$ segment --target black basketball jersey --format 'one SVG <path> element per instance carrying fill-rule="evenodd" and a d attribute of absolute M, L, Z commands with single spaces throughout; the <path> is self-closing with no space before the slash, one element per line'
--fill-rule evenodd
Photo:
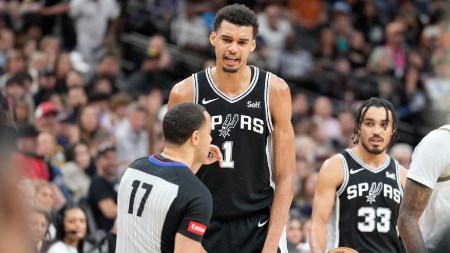
<path fill-rule="evenodd" d="M 166 159 L 159 155 L 152 156 L 138 159 L 131 164 L 124 174 L 120 182 L 118 194 L 117 242 L 116 253 L 123 253 L 132 252 L 136 253 L 153 252 L 173 252 L 176 233 L 180 233 L 194 240 L 201 242 L 212 214 L 212 198 L 206 187 L 191 171 L 186 165 Z"/>
<path fill-rule="evenodd" d="M 203 105 L 211 116 L 212 126 L 212 143 L 221 148 L 224 160 L 222 169 L 217 163 L 201 167 L 197 175 L 208 188 L 213 196 L 213 219 L 232 219 L 251 215 L 268 207 L 272 202 L 274 190 L 274 185 L 271 179 L 272 158 L 271 138 L 272 126 L 269 109 L 269 88 L 271 73 L 262 70 L 253 66 L 249 66 L 251 70 L 251 81 L 247 89 L 238 96 L 232 98 L 221 92 L 213 81 L 210 68 L 193 75 L 194 85 L 194 102 Z"/>
<path fill-rule="evenodd" d="M 355 249 L 359 252 L 401 252 L 402 247 L 396 225 L 403 194 L 400 178 L 398 162 L 388 156 L 385 163 L 379 169 L 373 169 L 359 160 L 349 148 L 337 156 L 343 160 L 344 168 L 344 182 L 338 190 L 335 204 L 332 216 L 328 225 L 329 237 L 328 236 L 329 248 L 342 247 L 350 247 Z"/>

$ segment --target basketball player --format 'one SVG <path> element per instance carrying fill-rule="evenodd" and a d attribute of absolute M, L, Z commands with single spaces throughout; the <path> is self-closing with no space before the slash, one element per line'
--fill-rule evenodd
<path fill-rule="evenodd" d="M 401 236 L 408 252 L 426 252 L 426 250 L 433 252 L 444 252 L 437 248 L 440 240 L 444 240 L 448 241 L 449 238 L 445 231 L 450 231 L 450 132 L 450 124 L 431 132 L 423 138 L 413 153 L 411 166 L 407 176 L 404 198 L 400 209 L 400 213 L 398 223 Z"/>
<path fill-rule="evenodd" d="M 168 111 L 163 120 L 163 130 L 166 143 L 162 153 L 153 155 L 135 160 L 125 172 L 120 184 L 118 192 L 117 253 L 172 252 L 201 252 L 201 241 L 211 216 L 212 208 L 212 199 L 208 190 L 195 175 L 202 163 L 211 163 L 222 159 L 219 148 L 210 145 L 211 141 L 211 120 L 209 115 L 202 106 L 191 103 L 184 103 L 174 107 Z M 212 154 L 208 158 L 208 150 Z"/>
<path fill-rule="evenodd" d="M 390 102 L 381 98 L 371 98 L 363 103 L 359 109 L 355 123 L 354 140 L 356 146 L 332 157 L 325 161 L 320 170 L 314 198 L 310 242 L 312 252 L 321 252 L 338 247 L 349 247 L 361 252 L 400 252 L 402 248 L 396 228 L 397 219 L 403 192 L 402 188 L 406 177 L 406 169 L 400 166 L 398 162 L 387 155 L 386 149 L 394 142 L 397 128 L 397 119 L 394 108 Z"/>
<path fill-rule="evenodd" d="M 287 221 L 289 208 L 293 197 L 295 160 L 294 151 L 294 135 L 291 123 L 291 97 L 289 88 L 285 81 L 274 75 L 256 67 L 247 65 L 248 56 L 256 47 L 255 37 L 258 31 L 258 23 L 254 12 L 242 4 L 228 5 L 217 12 L 214 22 L 214 29 L 210 36 L 210 42 L 215 49 L 216 59 L 215 65 L 193 75 L 174 86 L 169 97 L 169 108 L 180 102 L 192 101 L 203 105 L 211 116 L 213 143 L 223 150 L 223 169 L 215 164 L 201 168 L 197 175 L 209 189 L 213 197 L 213 210 L 212 219 L 202 243 L 207 252 L 268 252 L 287 251 L 284 227 Z"/>

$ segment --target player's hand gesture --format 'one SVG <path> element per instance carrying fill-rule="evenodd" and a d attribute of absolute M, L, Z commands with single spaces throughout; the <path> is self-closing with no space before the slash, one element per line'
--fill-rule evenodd
<path fill-rule="evenodd" d="M 222 167 L 223 161 L 223 157 L 219 148 L 215 145 L 210 145 L 209 152 L 209 154 L 206 162 L 204 163 L 207 165 L 211 164 L 217 161 L 219 162 L 219 166 Z"/>

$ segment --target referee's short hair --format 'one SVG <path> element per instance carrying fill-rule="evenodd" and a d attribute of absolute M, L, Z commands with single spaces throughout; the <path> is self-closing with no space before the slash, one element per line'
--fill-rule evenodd
<path fill-rule="evenodd" d="M 164 117 L 163 122 L 163 129 L 165 140 L 166 142 L 178 145 L 184 144 L 191 136 L 194 131 L 198 130 L 206 120 L 204 113 L 206 109 L 202 106 L 194 103 L 181 103 L 176 105 L 167 112 Z"/>

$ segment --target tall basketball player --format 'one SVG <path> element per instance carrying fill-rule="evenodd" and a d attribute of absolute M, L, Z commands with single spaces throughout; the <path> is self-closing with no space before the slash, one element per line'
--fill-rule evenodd
<path fill-rule="evenodd" d="M 312 252 L 321 252 L 338 247 L 349 247 L 361 252 L 401 252 L 402 246 L 396 227 L 400 204 L 402 200 L 406 171 L 398 162 L 386 154 L 386 149 L 394 142 L 397 128 L 397 119 L 394 108 L 390 102 L 381 98 L 371 98 L 363 103 L 359 109 L 355 123 L 354 138 L 356 146 L 330 158 L 321 167 L 314 197 L 310 242 Z"/>
<path fill-rule="evenodd" d="M 413 154 L 411 166 L 408 172 L 407 177 L 404 200 L 401 205 L 399 219 L 399 230 L 404 242 L 407 252 L 444 252 L 450 249 L 439 245 L 449 245 L 450 223 L 450 125 L 445 125 L 425 136 L 416 148 Z"/>
<path fill-rule="evenodd" d="M 166 143 L 162 153 L 138 159 L 131 164 L 122 177 L 118 190 L 117 253 L 172 252 L 200 252 L 202 238 L 208 225 L 212 210 L 212 201 L 211 196 L 207 189 L 195 175 L 201 164 L 208 164 L 223 159 L 218 147 L 210 146 L 211 140 L 211 121 L 209 115 L 202 106 L 191 103 L 184 103 L 174 107 L 168 111 L 163 120 L 163 130 Z M 208 157 L 208 151 L 212 154 Z"/>
<path fill-rule="evenodd" d="M 243 5 L 234 4 L 223 8 L 215 15 L 214 30 L 210 36 L 210 42 L 215 48 L 216 66 L 197 73 L 175 85 L 170 94 L 169 107 L 181 102 L 192 101 L 203 105 L 211 116 L 213 143 L 223 150 L 223 168 L 213 165 L 202 167 L 197 174 L 211 192 L 213 199 L 213 211 L 211 223 L 206 232 L 203 242 L 204 248 L 209 252 L 268 252 L 287 251 L 284 227 L 287 221 L 289 208 L 293 197 L 295 164 L 293 128 L 291 122 L 291 97 L 289 88 L 285 81 L 278 77 L 254 66 L 247 65 L 248 56 L 256 47 L 255 37 L 258 31 L 258 25 L 255 13 Z"/>

